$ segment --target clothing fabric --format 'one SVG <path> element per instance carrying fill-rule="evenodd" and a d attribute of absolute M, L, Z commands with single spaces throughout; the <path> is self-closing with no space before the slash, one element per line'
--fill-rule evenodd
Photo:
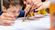
<path fill-rule="evenodd" d="M 20 13 L 18 17 L 24 17 L 25 13 L 25 11 L 24 10 L 20 10 Z"/>

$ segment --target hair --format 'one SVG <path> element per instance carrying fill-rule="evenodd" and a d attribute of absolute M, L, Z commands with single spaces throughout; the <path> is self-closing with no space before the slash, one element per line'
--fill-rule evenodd
<path fill-rule="evenodd" d="M 42 0 L 40 1 L 45 2 L 47 0 Z"/>
<path fill-rule="evenodd" d="M 10 4 L 14 6 L 18 5 L 18 4 L 22 6 L 24 5 L 23 0 L 3 0 L 3 6 L 7 9 L 8 9 Z"/>
<path fill-rule="evenodd" d="M 25 3 L 22 8 L 23 11 L 26 7 Z"/>
<path fill-rule="evenodd" d="M 0 12 L 1 10 L 1 0 L 0 1 Z"/>
<path fill-rule="evenodd" d="M 18 5 L 18 4 L 22 6 L 23 4 L 23 0 L 10 0 L 10 4 L 14 6 Z"/>
<path fill-rule="evenodd" d="M 11 0 L 10 1 L 13 6 L 16 6 L 18 3 L 21 7 L 22 5 L 22 10 L 24 10 L 26 6 L 23 2 L 23 0 Z M 11 2 L 13 1 L 13 3 Z"/>
<path fill-rule="evenodd" d="M 27 0 L 21 0 L 23 1 L 22 11 L 23 10 L 26 8 L 26 4 L 23 4 L 25 3 L 23 2 Z"/>
<path fill-rule="evenodd" d="M 3 5 L 7 10 L 9 8 L 10 2 L 7 0 L 3 0 Z"/>
<path fill-rule="evenodd" d="M 46 8 L 47 13 L 51 13 L 49 11 L 49 8 Z"/>

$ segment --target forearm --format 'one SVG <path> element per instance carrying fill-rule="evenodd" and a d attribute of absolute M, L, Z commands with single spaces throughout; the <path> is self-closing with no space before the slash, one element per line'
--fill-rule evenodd
<path fill-rule="evenodd" d="M 27 12 L 29 11 L 31 7 L 29 5 L 27 6 L 26 7 L 24 11 Z"/>
<path fill-rule="evenodd" d="M 24 11 L 25 11 L 25 17 L 26 15 L 30 10 L 31 7 L 29 5 L 27 6 L 26 7 Z"/>
<path fill-rule="evenodd" d="M 37 9 L 35 10 L 39 10 L 49 8 L 50 4 L 50 2 L 43 2 L 43 4 Z"/>

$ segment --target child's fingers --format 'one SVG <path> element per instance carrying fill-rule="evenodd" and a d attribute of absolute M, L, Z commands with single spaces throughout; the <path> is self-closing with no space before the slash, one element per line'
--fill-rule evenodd
<path fill-rule="evenodd" d="M 3 22 L 4 27 L 5 26 L 9 26 L 13 24 L 15 22 L 11 21 L 6 20 L 6 21 Z"/>
<path fill-rule="evenodd" d="M 15 23 L 13 22 L 15 21 L 7 20 L 0 20 L 0 25 L 6 26 L 10 26 Z"/>

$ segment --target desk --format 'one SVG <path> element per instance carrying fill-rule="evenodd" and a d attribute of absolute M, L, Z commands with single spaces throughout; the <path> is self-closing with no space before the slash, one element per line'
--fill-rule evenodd
<path fill-rule="evenodd" d="M 0 30 L 35 30 L 40 29 L 38 30 L 43 29 L 50 29 L 50 17 L 48 16 L 46 16 L 42 18 L 29 21 L 25 21 L 23 22 L 22 18 L 20 18 L 16 19 L 15 24 L 12 25 L 14 26 L 0 26 Z"/>

